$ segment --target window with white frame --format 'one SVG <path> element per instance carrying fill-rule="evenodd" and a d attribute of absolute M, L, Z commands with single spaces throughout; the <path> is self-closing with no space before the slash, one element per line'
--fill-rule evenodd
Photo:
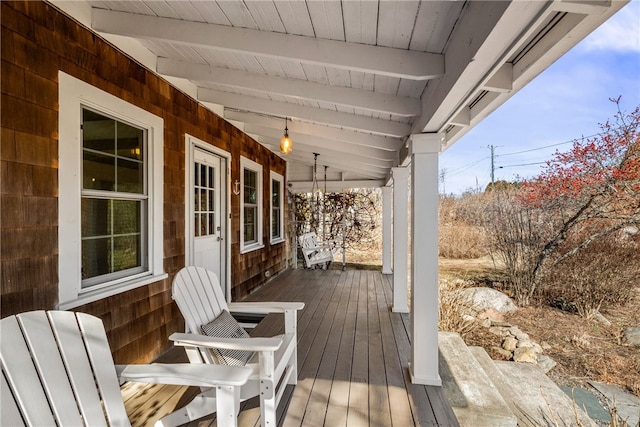
<path fill-rule="evenodd" d="M 283 225 L 284 213 L 283 205 L 284 201 L 284 177 L 276 172 L 270 171 L 270 177 L 271 183 L 270 187 L 271 195 L 270 202 L 271 222 L 270 243 L 275 244 L 284 241 Z"/>
<path fill-rule="evenodd" d="M 86 83 L 60 72 L 59 97 L 60 101 L 59 120 L 60 135 L 59 148 L 60 165 L 59 170 L 59 308 L 66 309 L 87 303 L 165 278 L 162 263 L 163 235 L 162 231 L 163 137 L 163 120 L 156 116 Z"/>
<path fill-rule="evenodd" d="M 262 240 L 262 166 L 244 157 L 241 157 L 241 192 L 240 196 L 241 204 L 240 208 L 241 226 L 241 252 L 248 252 L 263 247 Z"/>

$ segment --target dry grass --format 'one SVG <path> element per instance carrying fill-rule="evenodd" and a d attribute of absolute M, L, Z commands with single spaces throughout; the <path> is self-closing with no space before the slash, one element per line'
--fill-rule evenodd
<path fill-rule="evenodd" d="M 438 328 L 442 331 L 457 332 L 463 339 L 478 327 L 478 322 L 472 317 L 477 311 L 469 294 L 462 293 L 461 291 L 466 288 L 468 282 L 459 279 L 455 280 L 450 280 L 445 279 L 440 280 L 439 299 L 439 321 Z"/>
<path fill-rule="evenodd" d="M 463 225 L 442 225 L 439 229 L 439 246 L 440 256 L 447 258 L 462 259 L 473 259 L 482 257 L 488 254 L 486 240 L 484 231 L 479 226 Z"/>

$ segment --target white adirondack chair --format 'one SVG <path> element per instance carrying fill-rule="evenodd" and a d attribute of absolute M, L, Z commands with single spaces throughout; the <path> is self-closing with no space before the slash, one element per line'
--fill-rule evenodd
<path fill-rule="evenodd" d="M 336 239 L 325 242 L 319 242 L 315 232 L 309 232 L 298 237 L 299 242 L 305 261 L 306 268 L 315 268 L 316 265 L 320 265 L 325 270 L 334 259 L 334 256 L 340 252 L 341 248 L 338 240 Z"/>
<path fill-rule="evenodd" d="M 266 302 L 226 303 L 217 275 L 203 268 L 193 266 L 182 269 L 174 278 L 172 292 L 173 297 L 185 319 L 186 330 L 189 334 L 174 333 L 169 337 L 178 345 L 183 345 L 191 362 L 213 364 L 222 362 L 212 353 L 211 349 L 222 349 L 255 352 L 246 365 L 254 370 L 247 384 L 241 387 L 241 400 L 260 396 L 261 423 L 262 427 L 276 427 L 276 410 L 287 384 L 295 385 L 297 381 L 297 311 L 305 307 L 303 302 Z M 284 313 L 285 335 L 268 338 L 224 338 L 202 335 L 196 340 L 193 334 L 202 334 L 201 327 L 218 318 L 225 310 L 230 312 L 259 314 Z M 204 408 L 209 407 L 206 403 L 211 394 L 205 391 L 192 401 Z M 191 411 L 198 417 L 205 415 L 189 405 L 173 414 L 184 414 Z M 236 322 L 235 329 L 240 328 Z"/>
<path fill-rule="evenodd" d="M 217 407 L 218 425 L 236 426 L 239 407 L 238 387 L 246 383 L 250 373 L 248 368 L 181 364 L 126 365 L 114 366 L 103 324 L 99 318 L 87 314 L 64 311 L 32 311 L 2 319 L 0 323 L 0 356 L 2 371 L 0 400 L 1 404 L 0 426 L 126 426 L 130 425 L 122 398 L 118 378 L 128 381 L 214 387 L 218 391 Z"/>

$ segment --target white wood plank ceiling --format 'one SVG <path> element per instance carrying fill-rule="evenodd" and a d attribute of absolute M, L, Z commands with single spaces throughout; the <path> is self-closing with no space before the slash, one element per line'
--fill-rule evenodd
<path fill-rule="evenodd" d="M 155 72 L 190 86 L 197 99 L 277 153 L 286 117 L 294 151 L 284 157 L 289 161 L 288 179 L 297 191 L 311 188 L 313 153 L 319 153 L 318 166 L 326 166 L 331 188 L 384 185 L 392 168 L 407 162 L 406 140 L 411 133 L 439 133 L 444 150 L 625 4 L 626 0 L 482 1 L 310 0 L 128 1 L 86 1 L 91 28 L 108 36 L 117 35 L 116 45 L 136 41 L 155 56 Z"/>

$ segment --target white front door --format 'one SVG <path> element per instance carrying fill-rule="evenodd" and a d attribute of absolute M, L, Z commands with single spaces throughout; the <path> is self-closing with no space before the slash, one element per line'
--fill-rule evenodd
<path fill-rule="evenodd" d="M 224 226 L 221 222 L 221 211 L 223 192 L 221 184 L 224 180 L 225 175 L 221 166 L 221 158 L 194 146 L 191 180 L 192 195 L 191 200 L 191 229 L 193 246 L 192 265 L 201 266 L 216 273 L 220 279 L 223 286 L 225 273 L 222 269 L 222 262 L 221 243 L 223 238 Z"/>

